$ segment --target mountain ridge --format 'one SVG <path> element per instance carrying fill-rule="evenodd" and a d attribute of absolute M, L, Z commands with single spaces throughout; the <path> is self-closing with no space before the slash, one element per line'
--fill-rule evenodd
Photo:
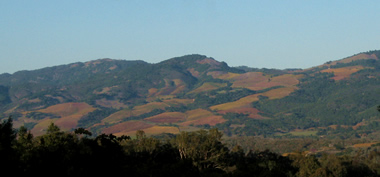
<path fill-rule="evenodd" d="M 311 128 L 326 127 L 335 124 L 351 126 L 377 120 L 373 109 L 380 101 L 376 98 L 379 88 L 379 51 L 369 51 L 307 69 L 289 69 L 281 70 L 275 69 L 240 67 L 230 67 L 227 63 L 218 61 L 205 55 L 194 54 L 171 58 L 155 64 L 139 60 L 130 61 L 126 60 L 101 59 L 56 66 L 30 71 L 20 71 L 13 74 L 0 74 L 0 111 L 3 117 L 13 115 L 16 126 L 26 125 L 34 134 L 39 135 L 44 132 L 48 122 L 54 122 L 68 131 L 79 126 L 90 129 L 98 134 L 104 131 L 120 135 L 133 131 L 142 126 L 131 127 L 127 126 L 142 125 L 149 132 L 154 134 L 159 133 L 193 130 L 201 128 L 218 127 L 228 135 L 273 135 L 287 133 L 300 128 L 306 130 Z M 369 95 L 362 98 L 349 94 L 348 84 L 354 86 L 353 93 L 357 94 L 364 93 Z M 338 98 L 347 101 L 344 109 L 340 108 Z M 313 106 L 326 110 L 331 116 L 318 112 Z M 66 110 L 67 105 L 77 107 L 74 111 Z M 301 121 L 303 125 L 297 126 L 294 121 Z M 59 113 L 51 110 L 64 110 L 68 111 Z M 194 116 L 197 112 L 202 113 L 198 116 Z M 308 114 L 307 109 L 313 110 Z M 191 119 L 186 117 L 197 117 Z"/>

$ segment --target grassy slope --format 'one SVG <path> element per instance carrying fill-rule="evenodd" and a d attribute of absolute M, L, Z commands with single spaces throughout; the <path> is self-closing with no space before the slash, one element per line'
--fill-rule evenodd
<path fill-rule="evenodd" d="M 50 123 L 47 122 L 53 122 L 63 130 L 67 131 L 73 129 L 71 128 L 75 128 L 77 124 L 79 119 L 83 116 L 95 110 L 97 108 L 94 108 L 86 103 L 64 103 L 62 104 L 55 105 L 44 109 L 38 110 L 38 112 L 55 114 L 56 115 L 61 116 L 61 118 L 55 119 L 54 120 L 46 119 L 39 121 L 35 128 L 31 130 L 34 134 L 38 135 L 42 133 L 44 133 L 44 131 Z"/>

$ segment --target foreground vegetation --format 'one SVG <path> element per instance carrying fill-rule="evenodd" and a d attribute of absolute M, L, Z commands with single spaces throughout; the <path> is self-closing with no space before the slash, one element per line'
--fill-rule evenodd
<path fill-rule="evenodd" d="M 139 176 L 277 176 L 380 176 L 380 152 L 376 145 L 369 151 L 353 156 L 340 156 L 332 154 L 313 155 L 302 152 L 289 153 L 285 156 L 267 150 L 261 151 L 250 150 L 245 152 L 238 144 L 230 148 L 222 142 L 222 133 L 216 129 L 202 130 L 191 132 L 182 132 L 177 135 L 164 135 L 160 137 L 147 137 L 143 131 L 137 131 L 135 138 L 124 136 L 117 137 L 111 134 L 102 134 L 95 137 L 90 137 L 92 133 L 80 127 L 72 132 L 64 132 L 51 122 L 45 135 L 34 137 L 25 127 L 21 127 L 17 130 L 13 128 L 12 118 L 0 123 L 0 155 L 3 166 L 1 168 L 4 173 L 10 173 L 14 175 L 60 175 L 64 176 L 91 175 L 116 175 Z"/>

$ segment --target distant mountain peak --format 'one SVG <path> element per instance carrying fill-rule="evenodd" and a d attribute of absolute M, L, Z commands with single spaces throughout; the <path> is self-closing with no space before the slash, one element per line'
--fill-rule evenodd
<path fill-rule="evenodd" d="M 195 62 L 202 64 L 207 64 L 215 66 L 216 64 L 216 66 L 220 66 L 221 64 L 221 62 L 214 60 L 216 59 L 210 58 L 206 58 L 202 60 L 198 60 Z"/>

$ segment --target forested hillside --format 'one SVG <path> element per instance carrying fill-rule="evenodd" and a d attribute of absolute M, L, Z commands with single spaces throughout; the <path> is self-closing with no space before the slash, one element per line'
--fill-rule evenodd
<path fill-rule="evenodd" d="M 64 131 L 71 131 L 77 128 L 89 129 L 95 136 L 105 133 L 119 136 L 126 135 L 133 136 L 136 130 L 144 130 L 148 136 L 164 133 L 178 134 L 183 131 L 196 131 L 201 129 L 218 128 L 228 137 L 235 138 L 242 136 L 261 136 L 274 138 L 311 136 L 316 137 L 338 137 L 343 131 L 346 137 L 361 138 L 376 132 L 380 126 L 376 108 L 380 103 L 380 59 L 380 51 L 369 51 L 307 69 L 289 69 L 285 70 L 243 67 L 230 67 L 225 63 L 203 55 L 189 55 L 173 58 L 154 64 L 138 61 L 102 59 L 81 63 L 75 63 L 29 71 L 20 71 L 13 74 L 0 74 L 0 109 L 2 118 L 13 117 L 15 127 L 25 126 L 36 136 L 45 134 L 48 126 L 52 122 Z"/>

